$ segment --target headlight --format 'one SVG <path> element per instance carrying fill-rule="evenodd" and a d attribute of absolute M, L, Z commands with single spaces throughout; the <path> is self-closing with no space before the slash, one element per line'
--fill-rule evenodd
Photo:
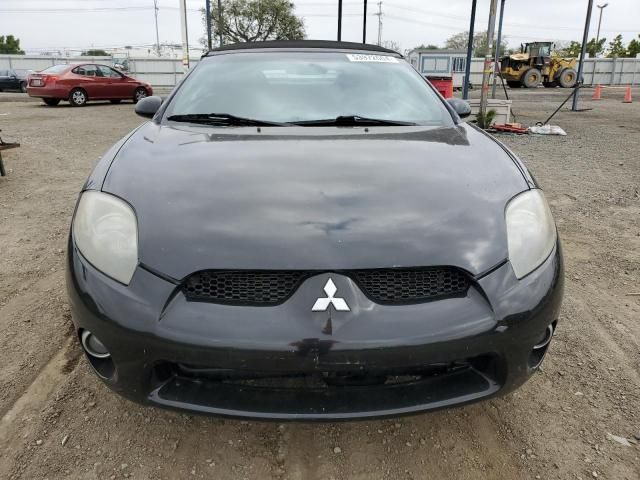
<path fill-rule="evenodd" d="M 552 214 L 541 190 L 534 189 L 520 194 L 512 199 L 506 207 L 506 223 L 508 242 L 509 259 L 515 274 L 518 279 L 522 278 L 535 269 L 549 256 L 556 242 L 557 233 Z"/>
<path fill-rule="evenodd" d="M 96 191 L 87 191 L 82 194 L 73 220 L 72 233 L 75 244 L 82 254 L 93 266 L 114 279 L 126 285 L 130 282 L 138 262 L 137 222 L 135 214 L 129 205 L 115 196 Z"/>

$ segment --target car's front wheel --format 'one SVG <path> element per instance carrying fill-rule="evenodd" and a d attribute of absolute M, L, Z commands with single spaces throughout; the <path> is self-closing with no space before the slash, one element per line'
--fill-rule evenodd
<path fill-rule="evenodd" d="M 26 93 L 27 91 L 27 83 L 25 82 L 20 82 L 20 90 L 22 93 Z"/>
<path fill-rule="evenodd" d="M 88 99 L 86 93 L 83 89 L 77 88 L 71 91 L 69 95 L 69 101 L 72 106 L 80 107 L 86 105 Z"/>
<path fill-rule="evenodd" d="M 48 98 L 43 98 L 44 103 L 49 106 L 55 106 L 59 104 L 60 103 L 60 99 Z"/>
<path fill-rule="evenodd" d="M 136 103 L 142 99 L 148 96 L 148 93 L 146 89 L 142 87 L 140 87 L 136 89 L 134 93 L 133 102 Z"/>

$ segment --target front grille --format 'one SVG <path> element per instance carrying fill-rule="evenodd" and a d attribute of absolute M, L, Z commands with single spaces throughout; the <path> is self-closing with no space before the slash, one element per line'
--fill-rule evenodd
<path fill-rule="evenodd" d="M 287 299 L 294 291 L 306 274 L 302 271 L 205 271 L 199 272 L 189 277 L 183 286 L 183 291 L 188 299 L 206 301 L 218 303 L 254 305 L 277 305 Z"/>
<path fill-rule="evenodd" d="M 319 274 L 332 272 L 293 270 L 274 271 L 224 270 L 208 270 L 195 273 L 186 279 L 182 286 L 182 290 L 188 300 L 237 305 L 273 306 L 282 303 L 293 294 L 304 279 Z M 463 271 L 449 267 L 431 267 L 429 268 L 396 268 L 335 271 L 335 273 L 347 276 L 353 279 L 368 298 L 377 303 L 384 304 L 398 304 L 419 303 L 439 298 L 464 295 L 469 287 L 469 278 Z"/>
<path fill-rule="evenodd" d="M 469 283 L 467 275 L 459 270 L 451 268 L 432 268 L 430 269 L 376 269 L 358 270 L 353 272 L 353 277 L 368 297 L 379 303 L 416 303 L 446 296 L 451 296 L 466 293 Z"/>

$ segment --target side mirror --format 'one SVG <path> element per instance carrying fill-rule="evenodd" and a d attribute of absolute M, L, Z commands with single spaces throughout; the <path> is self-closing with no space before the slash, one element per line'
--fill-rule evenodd
<path fill-rule="evenodd" d="M 162 103 L 162 99 L 157 96 L 150 96 L 142 99 L 136 103 L 135 108 L 135 113 L 143 117 L 148 118 L 152 118 L 159 109 Z"/>
<path fill-rule="evenodd" d="M 470 104 L 466 101 L 461 99 L 455 98 L 451 98 L 447 100 L 447 101 L 452 108 L 453 108 L 460 118 L 465 118 L 471 115 L 471 108 Z"/>

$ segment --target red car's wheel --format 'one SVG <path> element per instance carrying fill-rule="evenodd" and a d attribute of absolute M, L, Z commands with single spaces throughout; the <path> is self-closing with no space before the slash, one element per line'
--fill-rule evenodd
<path fill-rule="evenodd" d="M 69 97 L 69 101 L 72 106 L 80 107 L 85 105 L 88 99 L 87 94 L 85 90 L 79 88 L 75 88 L 70 92 Z"/>
<path fill-rule="evenodd" d="M 140 87 L 135 90 L 134 95 L 133 102 L 136 103 L 142 99 L 148 96 L 148 93 L 146 89 L 142 87 Z"/>
<path fill-rule="evenodd" d="M 59 104 L 60 103 L 60 99 L 48 98 L 43 98 L 44 103 L 49 106 L 55 106 Z"/>

